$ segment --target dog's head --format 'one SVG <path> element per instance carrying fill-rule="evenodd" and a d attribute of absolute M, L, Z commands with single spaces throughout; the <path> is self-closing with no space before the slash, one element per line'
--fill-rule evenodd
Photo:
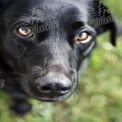
<path fill-rule="evenodd" d="M 94 3 L 93 1 L 89 0 L 64 0 L 66 1 L 57 0 L 53 1 L 49 0 L 27 0 L 23 1 L 11 0 L 2 0 L 0 3 L 0 20 L 0 46 L 1 54 L 5 62 L 12 68 L 13 72 L 15 72 L 21 76 L 18 81 L 22 86 L 25 91 L 33 97 L 39 99 L 43 101 L 60 101 L 65 99 L 69 97 L 73 93 L 76 88 L 78 80 L 78 71 L 84 60 L 90 56 L 91 52 L 95 45 L 95 36 L 102 31 L 103 32 L 108 29 L 112 29 L 112 33 L 116 27 L 114 22 L 108 23 L 96 29 L 92 23 L 90 23 L 90 19 L 92 19 L 92 15 L 98 16 L 97 9 L 98 5 L 99 5 L 98 1 Z M 115 44 L 114 41 L 113 39 L 112 43 Z"/>

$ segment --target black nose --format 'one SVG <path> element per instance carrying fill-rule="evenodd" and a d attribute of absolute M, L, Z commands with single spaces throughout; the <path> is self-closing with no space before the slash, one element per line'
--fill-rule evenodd
<path fill-rule="evenodd" d="M 70 80 L 68 81 L 62 81 L 58 80 L 58 81 L 47 82 L 41 86 L 41 85 L 38 87 L 39 91 L 43 94 L 44 94 L 48 97 L 55 96 L 53 97 L 60 96 L 67 94 L 70 90 L 71 88 L 71 84 Z"/>

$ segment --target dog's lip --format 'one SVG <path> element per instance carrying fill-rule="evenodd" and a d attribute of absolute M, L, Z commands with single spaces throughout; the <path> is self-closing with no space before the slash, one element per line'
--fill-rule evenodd
<path fill-rule="evenodd" d="M 70 91 L 66 94 L 62 96 L 57 97 L 53 96 L 54 97 L 40 96 L 39 95 L 37 96 L 36 94 L 32 93 L 30 89 L 25 88 L 25 86 L 28 86 L 27 82 L 23 82 L 22 85 L 24 89 L 23 89 L 27 94 L 31 96 L 31 97 L 44 102 L 60 102 L 65 100 L 69 98 L 73 93 L 76 89 L 78 84 L 78 79 L 76 80 L 74 80 L 74 82 L 73 86 Z M 25 91 L 25 89 L 26 89 L 26 90 Z"/>
<path fill-rule="evenodd" d="M 76 89 L 78 84 L 79 83 L 75 82 L 71 90 L 66 94 L 62 96 L 56 97 L 48 97 L 44 96 L 40 97 L 33 94 L 34 95 L 31 94 L 32 97 L 41 101 L 46 102 L 60 102 L 65 100 L 69 98 L 73 93 Z"/>
<path fill-rule="evenodd" d="M 68 92 L 70 93 L 68 93 L 62 96 L 58 97 L 38 97 L 34 95 L 31 96 L 41 101 L 46 102 L 59 102 L 63 101 L 67 99 L 71 96 L 73 92 Z M 72 90 L 74 91 L 76 89 Z"/>
<path fill-rule="evenodd" d="M 66 99 L 61 99 L 61 97 L 56 97 L 58 98 L 54 97 L 56 98 L 48 98 L 44 97 L 38 98 L 37 96 L 36 100 L 37 99 L 44 102 L 59 102 L 64 100 Z"/>
<path fill-rule="evenodd" d="M 73 93 L 76 89 L 78 84 L 78 82 L 74 82 L 74 84 L 71 90 L 66 94 L 62 96 L 57 97 L 53 97 L 41 96 L 37 96 L 36 94 L 32 93 L 30 89 L 27 90 L 27 88 L 25 92 L 33 98 L 34 98 L 41 101 L 46 102 L 60 102 L 65 100 L 69 98 Z M 26 84 L 25 82 L 23 85 L 26 86 L 24 84 Z"/>

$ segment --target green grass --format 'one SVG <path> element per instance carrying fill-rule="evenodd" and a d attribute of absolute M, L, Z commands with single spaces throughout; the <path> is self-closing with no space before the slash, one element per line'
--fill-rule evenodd
<path fill-rule="evenodd" d="M 16 115 L 8 110 L 8 106 L 9 106 L 11 102 L 10 97 L 3 93 L 0 93 L 0 122 L 122 122 L 122 67 L 122 37 L 118 37 L 118 44 L 116 48 L 112 47 L 109 41 L 105 41 L 105 40 L 109 40 L 108 38 L 109 33 L 107 33 L 97 38 L 99 39 L 98 40 L 98 46 L 93 55 L 88 68 L 86 70 L 81 76 L 79 86 L 77 90 L 72 97 L 67 100 L 67 101 L 59 103 L 45 103 L 34 100 L 30 100 L 33 104 L 33 111 L 29 114 L 28 115 L 23 117 Z M 112 10 L 114 14 L 116 14 L 118 19 L 122 22 L 122 16 L 121 18 L 122 13 L 121 0 L 115 0 L 117 1 L 110 0 L 106 0 L 108 1 L 105 1 Z"/>

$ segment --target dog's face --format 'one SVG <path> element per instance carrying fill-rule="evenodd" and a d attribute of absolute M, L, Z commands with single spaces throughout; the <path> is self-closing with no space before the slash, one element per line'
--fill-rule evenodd
<path fill-rule="evenodd" d="M 0 29 L 1 46 L 2 54 L 5 60 L 13 70 L 15 72 L 19 75 L 18 81 L 25 91 L 26 92 L 33 97 L 43 101 L 60 101 L 65 99 L 69 97 L 73 93 L 76 88 L 78 80 L 78 71 L 80 66 L 84 60 L 85 57 L 90 55 L 91 51 L 95 44 L 95 36 L 96 32 L 94 28 L 88 24 L 89 20 L 89 10 L 88 12 L 89 6 L 88 1 L 84 0 L 79 1 L 69 0 L 64 1 L 58 0 L 53 1 L 49 0 L 26 0 L 24 1 L 10 0 L 10 2 L 4 11 L 1 18 L 1 31 Z"/>

